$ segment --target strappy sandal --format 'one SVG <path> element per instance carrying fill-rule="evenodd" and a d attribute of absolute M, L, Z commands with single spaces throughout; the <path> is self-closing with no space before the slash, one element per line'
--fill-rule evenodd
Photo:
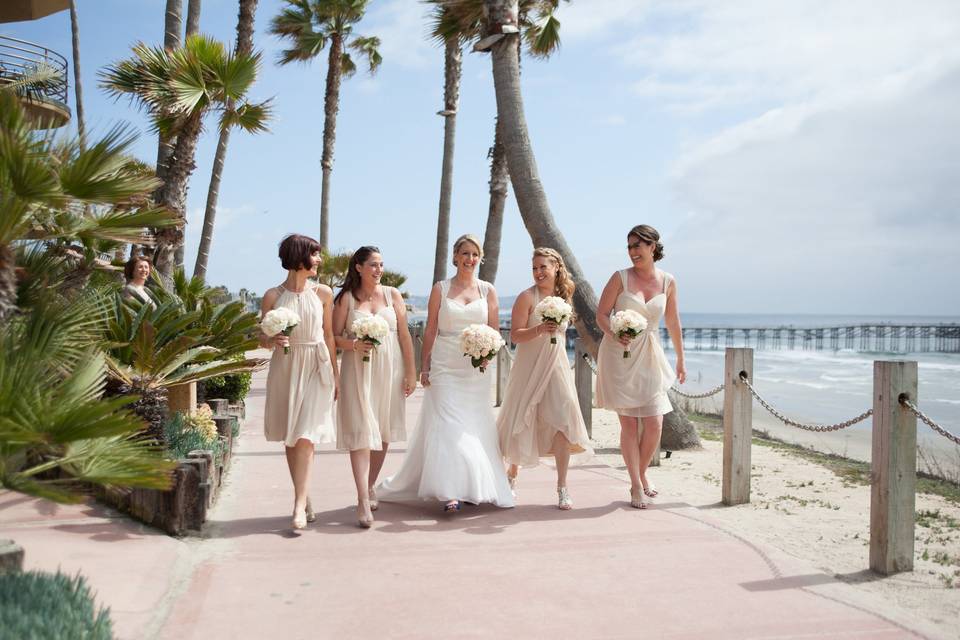
<path fill-rule="evenodd" d="M 566 487 L 561 487 L 557 489 L 558 495 L 558 508 L 561 510 L 571 510 L 573 506 L 573 502 Z"/>
<path fill-rule="evenodd" d="M 306 500 L 305 513 L 305 518 L 307 523 L 313 523 L 316 519 L 316 514 L 312 508 L 311 500 L 308 496 Z"/>
<path fill-rule="evenodd" d="M 370 507 L 369 501 L 360 501 L 357 506 L 357 523 L 360 528 L 370 529 L 374 521 L 372 513 L 368 516 L 367 514 Z"/>
<path fill-rule="evenodd" d="M 637 509 L 646 509 L 648 504 L 644 494 L 641 489 L 634 490 L 631 487 L 630 492 L 630 506 Z"/>
<path fill-rule="evenodd" d="M 517 495 L 518 475 L 510 476 L 508 474 L 508 482 L 513 498 L 516 499 L 518 494 Z"/>
<path fill-rule="evenodd" d="M 459 500 L 455 500 L 446 504 L 443 508 L 444 512 L 459 512 L 461 509 L 461 504 Z"/>
<path fill-rule="evenodd" d="M 643 487 L 643 493 L 648 497 L 652 498 L 656 497 L 659 493 L 656 487 L 652 483 L 647 487 Z"/>
<path fill-rule="evenodd" d="M 370 507 L 371 511 L 376 511 L 379 507 L 379 502 L 377 497 L 373 486 L 369 486 L 368 491 Z"/>

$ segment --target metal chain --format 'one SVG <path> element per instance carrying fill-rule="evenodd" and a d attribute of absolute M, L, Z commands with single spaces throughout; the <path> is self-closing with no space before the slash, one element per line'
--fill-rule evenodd
<path fill-rule="evenodd" d="M 762 398 L 754 388 L 745 374 L 741 374 L 740 379 L 747 387 L 758 402 L 762 406 L 774 416 L 789 426 L 793 426 L 804 430 L 816 432 L 828 432 L 837 431 L 849 427 L 862 421 L 869 417 L 873 414 L 873 410 L 869 409 L 863 413 L 853 418 L 839 423 L 828 425 L 805 424 L 794 421 L 780 413 Z"/>
<path fill-rule="evenodd" d="M 947 438 L 956 444 L 960 445 L 960 437 L 956 436 L 937 424 L 916 407 L 915 405 L 905 398 L 901 398 L 899 402 L 917 416 L 916 417 L 926 424 L 939 434 Z"/>
<path fill-rule="evenodd" d="M 670 391 L 671 391 L 682 397 L 689 399 L 703 399 L 717 394 L 725 388 L 725 384 L 721 384 L 706 392 L 698 394 L 688 394 L 675 387 L 671 387 Z"/>

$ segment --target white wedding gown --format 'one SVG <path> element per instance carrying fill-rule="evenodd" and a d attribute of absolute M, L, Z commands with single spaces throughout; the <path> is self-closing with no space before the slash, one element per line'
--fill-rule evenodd
<path fill-rule="evenodd" d="M 481 297 L 466 306 L 448 298 L 449 280 L 441 283 L 442 297 L 438 321 L 439 332 L 431 356 L 430 386 L 426 388 L 420 415 L 401 468 L 395 475 L 383 481 L 377 489 L 378 499 L 387 501 L 441 500 L 447 501 L 456 499 L 472 503 L 492 503 L 501 507 L 513 507 L 514 503 L 500 453 L 490 390 L 492 372 L 481 373 L 459 349 L 460 332 L 470 324 L 486 324 L 488 311 L 486 296 L 490 284 L 480 281 L 479 286 Z"/>

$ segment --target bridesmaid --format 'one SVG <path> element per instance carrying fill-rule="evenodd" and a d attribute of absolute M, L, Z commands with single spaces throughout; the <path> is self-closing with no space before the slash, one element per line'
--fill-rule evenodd
<path fill-rule="evenodd" d="M 312 281 L 322 260 L 320 244 L 315 240 L 302 235 L 292 234 L 283 239 L 279 248 L 279 257 L 288 274 L 284 283 L 265 292 L 261 307 L 261 318 L 272 309 L 284 306 L 295 311 L 301 320 L 289 337 L 279 334 L 272 338 L 260 333 L 260 346 L 273 349 L 267 381 L 264 426 L 267 441 L 284 441 L 287 462 L 294 487 L 293 530 L 300 530 L 316 518 L 307 492 L 315 444 L 332 442 L 334 438 L 333 404 L 337 394 L 338 376 L 336 359 L 330 356 L 335 348 L 332 330 L 333 293 L 330 287 Z M 284 346 L 290 346 L 289 354 L 284 354 Z"/>
<path fill-rule="evenodd" d="M 551 296 L 560 297 L 570 304 L 575 286 L 559 253 L 552 248 L 535 248 L 533 255 L 533 272 L 534 286 L 524 291 L 517 297 L 512 310 L 511 340 L 517 344 L 516 356 L 497 423 L 501 452 L 511 466 L 508 472 L 511 488 L 515 488 L 519 465 L 536 466 L 542 456 L 553 455 L 556 461 L 558 506 L 562 510 L 570 510 L 573 504 L 566 486 L 566 477 L 571 453 L 592 452 L 577 398 L 573 375 L 566 353 L 565 336 L 567 323 L 543 322 L 533 311 L 541 299 Z M 558 337 L 556 345 L 549 340 L 552 336 Z"/>
<path fill-rule="evenodd" d="M 669 274 L 656 268 L 655 263 L 663 258 L 664 252 L 659 233 L 650 225 L 638 225 L 628 232 L 628 254 L 633 267 L 613 273 L 604 289 L 597 308 L 597 322 L 604 334 L 599 350 L 596 389 L 597 406 L 617 411 L 621 426 L 621 450 L 631 481 L 631 507 L 643 509 L 658 492 L 648 480 L 646 472 L 660 439 L 663 415 L 673 410 L 666 393 L 676 379 L 683 384 L 686 374 L 675 279 Z M 612 313 L 630 308 L 645 317 L 649 327 L 635 339 L 619 338 L 612 332 L 610 322 Z M 670 367 L 659 338 L 660 317 L 664 317 L 677 357 L 675 373 Z M 629 349 L 630 357 L 624 359 L 622 352 Z"/>
<path fill-rule="evenodd" d="M 378 508 L 374 486 L 384 462 L 389 443 L 405 440 L 405 400 L 416 388 L 416 376 L 412 341 L 406 319 L 406 306 L 398 289 L 380 285 L 384 265 L 379 249 L 371 245 L 359 248 L 351 257 L 343 286 L 336 296 L 333 317 L 333 329 L 338 347 L 343 351 L 340 394 L 337 415 L 337 447 L 349 451 L 358 498 L 357 516 L 359 526 L 369 528 L 373 522 L 372 511 Z M 351 329 L 352 324 L 359 316 L 380 315 L 390 326 L 390 335 L 377 347 L 356 338 Z M 371 358 L 367 363 L 362 360 L 366 354 Z"/>

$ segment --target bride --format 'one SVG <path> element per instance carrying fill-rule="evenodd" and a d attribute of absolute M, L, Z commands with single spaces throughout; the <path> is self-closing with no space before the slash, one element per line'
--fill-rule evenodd
<path fill-rule="evenodd" d="M 417 427 L 400 470 L 381 484 L 377 492 L 380 500 L 395 501 L 436 499 L 445 502 L 444 511 L 459 511 L 461 501 L 476 504 L 489 502 L 501 507 L 513 507 L 514 502 L 500 455 L 490 389 L 490 375 L 474 368 L 460 349 L 460 332 L 470 324 L 488 324 L 498 330 L 498 304 L 494 286 L 475 277 L 475 270 L 482 257 L 481 242 L 470 234 L 459 237 L 453 247 L 453 263 L 458 272 L 452 279 L 439 282 L 433 286 L 428 305 L 428 319 L 423 339 L 421 383 L 426 389 Z"/>

